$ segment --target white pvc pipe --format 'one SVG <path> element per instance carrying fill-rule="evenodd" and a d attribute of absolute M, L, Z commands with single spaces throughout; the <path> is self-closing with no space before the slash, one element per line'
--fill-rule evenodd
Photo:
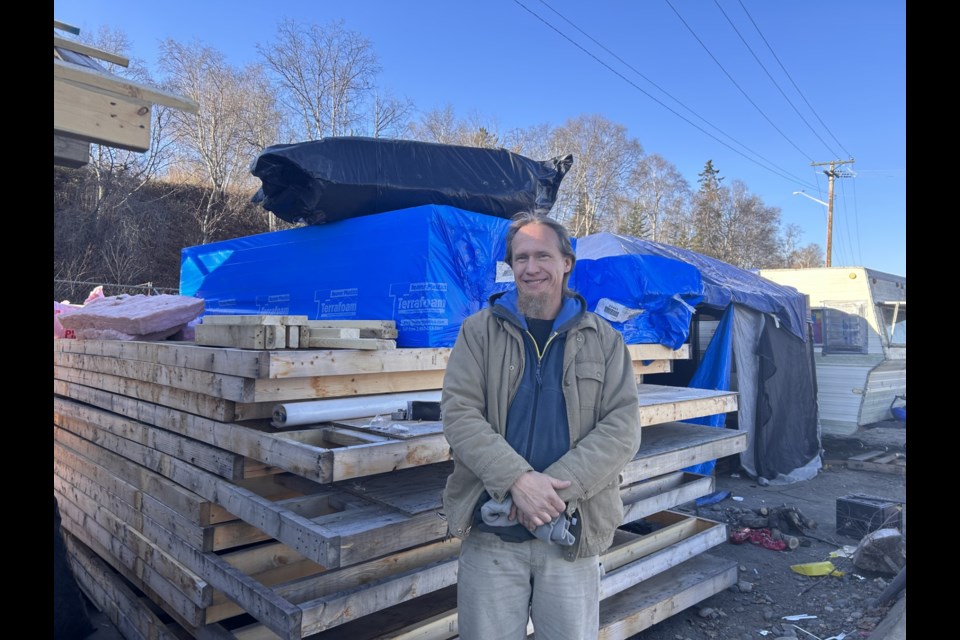
<path fill-rule="evenodd" d="M 346 398 L 337 398 L 275 405 L 272 412 L 272 425 L 276 427 L 286 427 L 387 414 L 406 408 L 408 401 L 440 402 L 441 390 L 350 397 Z"/>

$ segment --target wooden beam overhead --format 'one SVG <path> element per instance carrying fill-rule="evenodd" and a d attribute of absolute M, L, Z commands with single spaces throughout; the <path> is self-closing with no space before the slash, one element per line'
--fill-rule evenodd
<path fill-rule="evenodd" d="M 116 95 L 110 96 L 97 90 L 89 89 L 67 82 L 58 82 L 55 76 L 54 89 L 54 135 L 61 135 L 95 143 L 137 151 L 147 151 L 150 144 L 150 107 Z"/>
<path fill-rule="evenodd" d="M 129 59 L 100 49 L 54 35 L 53 47 L 58 47 L 82 54 L 124 67 L 129 67 Z"/>
<path fill-rule="evenodd" d="M 101 72 L 62 60 L 54 59 L 54 80 L 64 80 L 81 85 L 85 85 L 129 99 L 140 101 L 148 105 L 158 104 L 195 114 L 199 112 L 199 105 L 192 100 L 140 84 L 131 81 L 117 76 Z"/>

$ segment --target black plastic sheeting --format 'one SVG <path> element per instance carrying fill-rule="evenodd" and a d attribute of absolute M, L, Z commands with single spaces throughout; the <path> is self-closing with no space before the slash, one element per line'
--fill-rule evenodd
<path fill-rule="evenodd" d="M 271 146 L 263 150 L 251 164 L 251 173 L 263 182 L 252 200 L 287 222 L 316 224 L 430 204 L 448 205 L 474 212 L 508 219 L 521 210 L 549 211 L 556 199 L 560 184 L 573 162 L 572 154 L 539 162 L 503 149 L 493 149 L 394 139 L 359 137 L 329 137 L 317 141 Z"/>
<path fill-rule="evenodd" d="M 781 474 L 785 475 L 807 464 L 819 455 L 821 445 L 818 432 L 816 399 L 817 391 L 816 375 L 809 346 L 790 333 L 779 329 L 768 321 L 764 325 L 757 350 L 759 364 L 757 405 L 754 447 L 756 474 L 770 480 Z"/>

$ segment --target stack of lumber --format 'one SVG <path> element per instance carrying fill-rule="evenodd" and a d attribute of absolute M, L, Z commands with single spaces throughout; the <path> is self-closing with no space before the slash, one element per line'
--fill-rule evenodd
<path fill-rule="evenodd" d="M 307 316 L 273 315 L 207 315 L 196 329 L 195 344 L 210 346 L 226 346 L 250 349 L 357 349 L 371 350 L 396 348 L 397 329 L 395 321 L 367 320 L 308 320 Z"/>
<path fill-rule="evenodd" d="M 54 487 L 75 572 L 81 587 L 129 638 L 449 638 L 456 637 L 455 587 L 458 540 L 447 538 L 439 497 L 452 462 L 439 422 L 385 422 L 371 417 L 277 429 L 269 423 L 275 403 L 350 397 L 440 389 L 449 348 L 365 349 L 243 348 L 180 342 L 54 340 Z M 639 402 L 643 432 L 641 449 L 623 472 L 624 523 L 644 523 L 650 533 L 622 530 L 603 560 L 601 636 L 623 639 L 735 583 L 736 565 L 704 552 L 726 540 L 726 526 L 669 510 L 715 490 L 712 478 L 682 471 L 691 465 L 740 452 L 746 447 L 746 434 L 678 422 L 691 418 L 737 410 L 735 393 L 640 384 Z M 631 345 L 636 373 L 669 371 L 673 359 L 687 357 L 686 347 L 674 352 L 658 345 Z"/>

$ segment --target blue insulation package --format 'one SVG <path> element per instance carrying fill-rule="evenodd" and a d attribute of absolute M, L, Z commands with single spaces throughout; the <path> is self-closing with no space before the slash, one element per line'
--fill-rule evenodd
<path fill-rule="evenodd" d="M 395 320 L 398 330 L 397 347 L 453 347 L 462 320 L 486 305 L 488 296 L 512 284 L 512 272 L 504 278 L 504 238 L 510 220 L 442 205 L 428 205 L 184 248 L 181 253 L 180 294 L 205 299 L 205 314 L 248 314 L 305 315 L 311 320 Z"/>
<path fill-rule="evenodd" d="M 587 301 L 588 308 L 606 319 L 621 333 L 628 344 L 655 343 L 678 349 L 687 341 L 693 309 L 703 300 L 703 286 L 699 271 L 693 266 L 665 257 L 650 255 L 613 255 L 592 259 L 579 259 L 582 239 L 577 244 L 578 259 L 570 283 Z"/>

